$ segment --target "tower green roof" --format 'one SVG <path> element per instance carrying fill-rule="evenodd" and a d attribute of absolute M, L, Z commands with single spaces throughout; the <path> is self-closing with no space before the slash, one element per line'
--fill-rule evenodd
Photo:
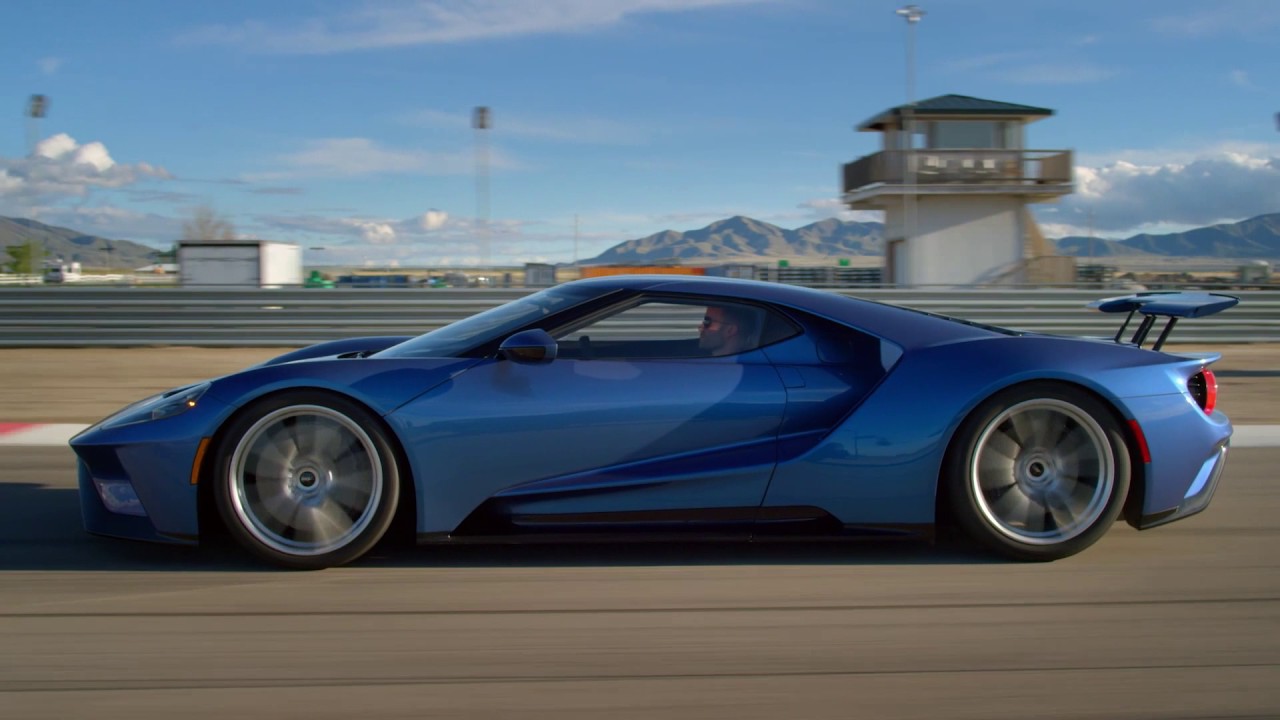
<path fill-rule="evenodd" d="M 1001 117 L 1019 117 L 1029 121 L 1053 115 L 1053 110 L 1039 107 L 982 99 L 968 96 L 949 94 L 922 100 L 911 105 L 911 114 L 917 118 L 932 118 L 952 116 Z M 881 130 L 887 126 L 898 125 L 908 105 L 902 105 L 885 110 L 856 127 L 860 131 Z"/>

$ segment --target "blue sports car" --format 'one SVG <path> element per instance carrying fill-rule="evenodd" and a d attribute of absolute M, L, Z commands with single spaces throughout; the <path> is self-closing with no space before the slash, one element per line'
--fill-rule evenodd
<path fill-rule="evenodd" d="M 292 568 L 321 568 L 355 561 L 400 522 L 422 543 L 669 538 L 760 540 L 805 537 L 932 536 L 937 523 L 950 522 L 990 549 L 1018 560 L 1050 560 L 1074 554 L 1097 541 L 1119 517 L 1142 530 L 1191 515 L 1207 507 L 1223 469 L 1233 427 L 1216 406 L 1217 385 L 1209 366 L 1219 356 L 1166 353 L 1160 348 L 1178 319 L 1212 314 L 1237 304 L 1235 297 L 1204 293 L 1145 293 L 1094 302 L 1096 309 L 1129 314 L 1113 340 L 1085 339 L 1018 332 L 795 286 L 682 276 L 619 276 L 561 284 L 416 337 L 369 337 L 318 344 L 224 377 L 172 390 L 129 406 L 75 437 L 83 518 L 90 533 L 189 544 L 222 529 L 256 556 Z M 1148 348 L 1142 345 L 1160 320 L 1164 329 Z"/>

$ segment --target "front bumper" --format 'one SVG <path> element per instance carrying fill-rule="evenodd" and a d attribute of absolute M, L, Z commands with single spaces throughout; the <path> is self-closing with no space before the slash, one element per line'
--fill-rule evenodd
<path fill-rule="evenodd" d="M 85 462 L 81 461 L 78 465 L 79 494 L 82 518 L 86 531 L 94 534 L 127 539 L 166 543 L 191 545 L 196 543 L 194 533 L 188 537 L 165 535 L 158 532 L 148 516 L 123 514 L 108 510 L 93 480 L 93 476 Z"/>
<path fill-rule="evenodd" d="M 206 396 L 191 410 L 170 418 L 121 426 L 95 425 L 72 439 L 70 443 L 78 458 L 77 469 L 82 518 L 86 529 L 90 533 L 131 539 L 194 545 L 199 535 L 197 486 L 192 483 L 193 467 L 201 440 L 209 436 L 231 410 L 228 406 Z"/>

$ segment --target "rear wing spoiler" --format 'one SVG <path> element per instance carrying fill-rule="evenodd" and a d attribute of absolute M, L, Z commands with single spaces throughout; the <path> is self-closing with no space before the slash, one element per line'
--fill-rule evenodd
<path fill-rule="evenodd" d="M 1144 316 L 1129 342 L 1141 348 L 1158 317 L 1169 318 L 1152 349 L 1160 350 L 1179 318 L 1196 318 L 1215 314 L 1239 304 L 1239 297 L 1216 293 L 1171 291 L 1160 292 L 1156 291 L 1103 299 L 1089 303 L 1088 307 L 1095 308 L 1104 313 L 1128 312 L 1127 316 L 1114 338 L 1114 342 L 1121 343 L 1123 334 L 1135 314 L 1140 313 Z"/>

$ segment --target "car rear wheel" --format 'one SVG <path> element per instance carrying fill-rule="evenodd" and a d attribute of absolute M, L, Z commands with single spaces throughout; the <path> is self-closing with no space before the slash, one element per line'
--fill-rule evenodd
<path fill-rule="evenodd" d="M 1052 560 L 1075 554 L 1096 542 L 1118 517 L 1128 491 L 1131 471 L 1129 453 L 1119 424 L 1108 407 L 1082 390 L 1056 384 L 1037 383 L 1013 388 L 984 401 L 963 423 L 949 456 L 947 471 L 948 493 L 957 524 L 972 538 L 1006 556 L 1023 560 Z"/>
<path fill-rule="evenodd" d="M 302 569 L 316 569 L 349 563 L 367 552 L 384 535 L 392 521 L 399 498 L 399 469 L 392 446 L 376 417 L 361 406 L 340 396 L 317 392 L 293 392 L 266 399 L 243 413 L 228 427 L 218 453 L 215 495 L 219 511 L 233 538 L 256 556 L 283 566 Z"/>

